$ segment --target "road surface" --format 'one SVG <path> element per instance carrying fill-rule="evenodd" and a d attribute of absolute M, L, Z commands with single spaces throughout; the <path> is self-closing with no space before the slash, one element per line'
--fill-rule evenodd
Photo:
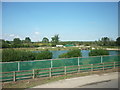
<path fill-rule="evenodd" d="M 100 82 L 92 83 L 81 86 L 75 87 L 78 88 L 118 88 L 118 79 L 111 79 L 113 80 L 108 80 Z"/>
<path fill-rule="evenodd" d="M 101 75 L 94 74 L 94 75 L 85 76 L 74 78 L 62 80 L 57 81 L 44 84 L 34 87 L 32 88 L 118 88 L 118 72 L 114 72 L 110 73 L 106 73 Z M 90 85 L 91 84 L 93 85 Z"/>

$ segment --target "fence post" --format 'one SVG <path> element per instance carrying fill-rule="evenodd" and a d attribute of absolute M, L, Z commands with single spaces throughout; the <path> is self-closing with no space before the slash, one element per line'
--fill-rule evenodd
<path fill-rule="evenodd" d="M 33 80 L 35 77 L 35 70 L 33 68 Z"/>
<path fill-rule="evenodd" d="M 16 72 L 14 70 L 13 75 L 13 80 L 15 83 L 16 79 Z"/>
<path fill-rule="evenodd" d="M 53 67 L 53 63 L 51 58 L 51 69 Z"/>
<path fill-rule="evenodd" d="M 104 62 L 103 64 L 103 72 L 104 70 Z"/>
<path fill-rule="evenodd" d="M 103 63 L 103 56 L 101 56 L 101 63 Z"/>
<path fill-rule="evenodd" d="M 18 62 L 18 71 L 20 71 L 20 62 Z"/>
<path fill-rule="evenodd" d="M 51 68 L 49 68 L 49 77 L 51 77 Z"/>
<path fill-rule="evenodd" d="M 78 58 L 78 67 L 79 65 L 79 56 Z"/>
<path fill-rule="evenodd" d="M 64 68 L 64 73 L 66 76 L 66 65 Z"/>
<path fill-rule="evenodd" d="M 93 64 L 91 64 L 91 74 L 93 70 Z"/>
<path fill-rule="evenodd" d="M 78 67 L 78 73 L 80 73 L 80 64 Z"/>
<path fill-rule="evenodd" d="M 115 70 L 115 65 L 116 63 L 114 61 L 114 68 Z"/>

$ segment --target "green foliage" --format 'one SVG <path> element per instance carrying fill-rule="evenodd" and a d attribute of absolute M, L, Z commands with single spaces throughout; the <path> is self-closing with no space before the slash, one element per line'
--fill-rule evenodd
<path fill-rule="evenodd" d="M 45 37 L 44 37 L 42 41 L 44 43 L 49 43 L 49 39 Z"/>
<path fill-rule="evenodd" d="M 89 54 L 89 56 L 98 56 L 105 55 L 109 55 L 109 52 L 106 50 L 98 49 L 100 50 L 96 49 L 95 50 L 91 50 Z"/>
<path fill-rule="evenodd" d="M 120 46 L 120 38 L 119 36 L 116 40 L 117 45 Z"/>
<path fill-rule="evenodd" d="M 18 48 L 21 47 L 22 43 L 22 41 L 18 38 L 14 38 L 13 43 L 13 47 L 17 48 L 18 46 Z"/>
<path fill-rule="evenodd" d="M 48 51 L 41 51 L 40 53 L 36 53 L 36 57 L 35 58 L 36 60 L 47 59 L 51 59 L 52 57 L 52 52 Z"/>
<path fill-rule="evenodd" d="M 30 43 L 31 41 L 32 40 L 28 37 L 26 37 L 24 42 L 26 43 Z"/>
<path fill-rule="evenodd" d="M 30 60 L 34 60 L 35 58 L 34 54 L 31 52 L 30 52 L 26 51 L 28 52 L 19 50 L 9 49 L 3 49 L 2 54 L 2 60 L 3 62 L 10 61 L 21 61 Z"/>
<path fill-rule="evenodd" d="M 9 41 L 1 40 L 0 43 L 0 47 L 5 48 L 10 48 Z"/>
<path fill-rule="evenodd" d="M 55 45 L 59 43 L 59 35 L 58 34 L 51 38 L 53 40 L 50 42 L 52 42 L 54 46 L 55 43 Z"/>
<path fill-rule="evenodd" d="M 107 37 L 102 37 L 101 40 L 100 40 L 97 42 L 96 43 L 101 46 L 115 46 L 116 45 L 115 41 Z"/>
<path fill-rule="evenodd" d="M 15 43 L 13 44 L 21 44 L 21 40 L 18 38 L 14 38 L 13 42 Z"/>
<path fill-rule="evenodd" d="M 79 49 L 74 49 L 76 50 L 71 50 L 66 53 L 64 53 L 60 55 L 59 54 L 59 58 L 66 58 L 77 57 L 81 57 L 81 53 Z"/>
<path fill-rule="evenodd" d="M 52 53 L 48 51 L 44 51 L 39 53 L 34 53 L 29 51 L 25 51 L 10 49 L 3 49 L 2 54 L 2 60 L 3 62 L 16 61 L 24 61 L 31 60 L 40 59 L 38 60 L 45 59 L 51 59 L 52 57 Z"/>

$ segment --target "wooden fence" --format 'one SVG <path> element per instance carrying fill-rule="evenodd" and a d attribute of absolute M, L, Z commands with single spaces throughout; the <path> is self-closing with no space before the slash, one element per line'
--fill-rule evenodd
<path fill-rule="evenodd" d="M 29 70 L 21 71 L 5 72 L 0 73 L 1 74 L 0 78 L 1 82 L 15 81 L 13 82 L 15 82 L 19 80 L 31 79 L 40 78 L 47 77 L 51 77 L 61 75 L 65 75 L 73 73 L 89 72 L 90 70 L 90 72 L 102 70 L 103 71 L 108 69 L 119 68 L 120 64 L 120 62 L 109 62 L 105 63 L 99 63 L 95 64 L 81 65 L 68 66 L 60 67 L 47 68 L 41 69 L 37 69 Z"/>

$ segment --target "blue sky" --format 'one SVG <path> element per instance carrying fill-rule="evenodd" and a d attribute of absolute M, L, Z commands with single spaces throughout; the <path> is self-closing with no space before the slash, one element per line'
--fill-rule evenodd
<path fill-rule="evenodd" d="M 21 39 L 25 39 L 24 38 L 29 36 L 30 37 L 32 41 L 41 41 L 43 37 L 48 37 L 51 41 L 51 37 L 55 35 L 55 34 L 59 34 L 61 42 L 62 41 L 69 41 L 67 40 L 74 41 L 92 41 L 100 39 L 102 37 L 108 37 L 115 40 L 118 36 L 118 3 L 116 2 L 67 2 L 3 2 L 2 5 L 2 33 L 3 39 L 8 40 L 12 40 L 17 37 Z"/>

